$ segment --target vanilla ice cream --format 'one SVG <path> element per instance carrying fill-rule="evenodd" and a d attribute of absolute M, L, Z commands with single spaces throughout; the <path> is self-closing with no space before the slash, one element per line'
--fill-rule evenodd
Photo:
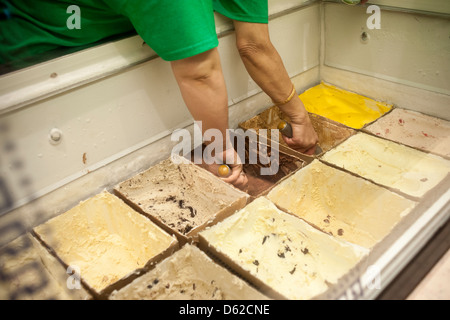
<path fill-rule="evenodd" d="M 248 273 L 267 288 L 271 288 L 284 297 L 291 299 L 308 299 L 313 298 L 324 292 L 353 267 L 367 254 L 368 250 L 333 237 L 316 229 L 297 217 L 281 211 L 265 197 L 260 197 L 235 214 L 199 234 L 200 243 L 211 248 L 218 254 L 230 259 L 241 274 Z"/>
<path fill-rule="evenodd" d="M 343 124 L 355 129 L 361 129 L 366 125 L 374 121 L 387 112 L 392 109 L 392 105 L 376 101 L 367 97 L 341 89 L 331 85 L 322 83 L 307 90 L 299 96 L 308 112 L 314 113 Z"/>
<path fill-rule="evenodd" d="M 450 172 L 450 161 L 434 155 L 425 153 L 412 148 L 370 135 L 363 133 L 358 133 L 350 138 L 334 149 L 325 154 L 322 159 L 328 162 L 348 170 L 382 185 L 398 190 L 408 195 L 419 198 L 434 187 L 446 177 Z"/>
<path fill-rule="evenodd" d="M 442 119 L 437 118 L 406 109 L 394 109 L 393 111 L 379 119 L 375 122 L 366 128 L 370 132 L 378 136 L 386 138 L 403 144 L 446 157 L 450 157 L 450 122 Z"/>
<path fill-rule="evenodd" d="M 371 248 L 385 237 L 399 221 L 415 207 L 416 203 L 368 181 L 323 164 L 315 159 L 311 164 L 284 181 L 276 187 L 268 194 L 268 198 L 281 208 L 304 219 L 324 231 L 338 237 L 367 248 Z"/>
<path fill-rule="evenodd" d="M 147 218 L 133 210 L 117 197 L 107 192 L 103 192 L 77 205 L 65 213 L 50 220 L 34 229 L 36 233 L 48 246 L 52 248 L 65 264 L 69 266 L 75 266 L 79 268 L 81 277 L 91 288 L 100 293 L 109 286 L 131 274 L 138 269 L 144 268 L 150 260 L 166 251 L 177 243 L 176 239 L 170 236 Z"/>
<path fill-rule="evenodd" d="M 118 291 L 113 292 L 109 299 L 116 300 L 259 300 L 267 298 L 236 276 L 217 264 L 203 252 L 193 245 L 187 244 L 181 249 L 160 263 L 152 270 Z"/>

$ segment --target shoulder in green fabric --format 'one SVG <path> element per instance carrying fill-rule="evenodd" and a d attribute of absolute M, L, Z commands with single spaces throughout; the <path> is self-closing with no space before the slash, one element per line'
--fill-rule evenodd
<path fill-rule="evenodd" d="M 120 14 L 120 3 L 125 1 L 107 1 L 118 5 L 114 6 L 107 5 L 105 1 L 99 0 L 80 0 L 76 1 L 64 0 L 55 1 L 51 0 L 22 0 L 6 1 L 2 0 L 2 4 L 7 7 L 9 14 L 9 19 L 0 21 L 0 62 L 4 63 L 13 59 L 29 57 L 59 47 L 71 47 L 90 44 L 105 38 L 133 30 L 133 27 L 128 18 Z M 75 5 L 78 10 L 67 10 Z M 76 28 L 70 28 L 71 23 L 76 23 Z M 80 15 L 75 17 L 78 11 Z"/>

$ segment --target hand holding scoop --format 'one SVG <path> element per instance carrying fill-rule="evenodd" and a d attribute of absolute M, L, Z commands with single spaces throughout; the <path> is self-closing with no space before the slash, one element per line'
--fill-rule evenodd
<path fill-rule="evenodd" d="M 286 121 L 282 120 L 278 125 L 278 128 L 282 134 L 283 135 L 289 138 L 292 138 L 293 136 L 293 132 L 291 124 Z M 318 155 L 322 153 L 323 152 L 322 148 L 318 145 L 316 145 L 315 154 L 316 155 Z"/>
<path fill-rule="evenodd" d="M 219 167 L 218 172 L 219 176 L 224 178 L 229 176 L 231 172 L 231 169 L 228 165 L 224 164 L 223 164 Z"/>

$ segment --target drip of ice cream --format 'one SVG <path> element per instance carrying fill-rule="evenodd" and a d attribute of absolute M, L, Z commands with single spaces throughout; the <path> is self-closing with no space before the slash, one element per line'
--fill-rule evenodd
<path fill-rule="evenodd" d="M 363 133 L 358 133 L 347 140 L 336 148 L 330 151 L 322 157 L 322 159 L 380 184 L 400 191 L 414 197 L 421 197 L 434 187 L 446 177 L 450 171 L 450 161 L 434 155 L 425 153 L 393 142 Z"/>
<path fill-rule="evenodd" d="M 338 237 L 367 248 L 371 248 L 385 237 L 400 220 L 412 210 L 416 203 L 400 196 L 384 188 L 326 165 L 315 159 L 312 163 L 281 183 L 268 194 L 268 198 L 281 208 L 302 218 L 326 232 Z"/>
<path fill-rule="evenodd" d="M 320 115 L 355 129 L 360 129 L 367 124 L 372 122 L 393 108 L 392 106 L 385 103 L 379 102 L 364 96 L 341 89 L 327 84 L 322 83 L 307 90 L 299 96 L 304 104 L 307 111 L 316 114 Z"/>
<path fill-rule="evenodd" d="M 48 244 L 65 263 L 70 266 L 78 266 L 81 277 L 87 284 L 99 293 L 103 290 L 136 270 L 144 267 L 149 260 L 160 254 L 176 243 L 175 239 L 167 234 L 148 219 L 127 206 L 122 200 L 107 192 L 103 192 L 77 205 L 65 213 L 50 220 L 46 223 L 35 228 L 35 231 L 44 242 Z"/>
<path fill-rule="evenodd" d="M 422 114 L 414 111 L 403 109 L 394 109 L 394 110 L 367 127 L 366 129 L 373 134 L 413 147 L 447 157 L 450 157 L 450 122 L 448 121 Z"/>
<path fill-rule="evenodd" d="M 109 299 L 116 300 L 205 300 L 259 300 L 267 298 L 246 283 L 242 280 L 214 262 L 204 253 L 196 247 L 188 244 L 178 251 L 160 263 L 152 270 L 118 291 L 112 293 Z"/>
<path fill-rule="evenodd" d="M 279 210 L 274 204 L 264 197 L 260 197 L 235 214 L 212 227 L 200 233 L 200 240 L 228 259 L 232 260 L 240 268 L 280 294 L 290 299 L 310 299 L 324 292 L 342 276 L 352 268 L 368 251 L 363 248 L 337 239 L 314 228 L 302 220 Z"/>

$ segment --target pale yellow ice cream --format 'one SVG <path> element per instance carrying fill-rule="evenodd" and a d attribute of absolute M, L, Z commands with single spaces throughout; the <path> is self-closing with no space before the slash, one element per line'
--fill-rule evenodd
<path fill-rule="evenodd" d="M 222 267 L 217 264 L 203 252 L 195 246 L 187 244 L 181 249 L 160 263 L 152 270 L 118 291 L 113 292 L 109 299 L 116 300 L 227 300 L 259 300 L 267 298 L 245 282 Z"/>
<path fill-rule="evenodd" d="M 70 275 L 66 273 L 66 269 L 35 239 L 31 235 L 27 234 L 14 240 L 0 249 L 0 269 L 3 275 L 7 277 L 0 280 L 0 300 L 7 300 L 11 299 L 18 300 L 55 300 L 90 299 L 91 297 L 82 287 L 78 287 L 73 286 L 69 288 L 67 284 Z M 27 291 L 28 287 L 32 291 Z"/>
<path fill-rule="evenodd" d="M 337 239 L 314 228 L 299 218 L 281 211 L 265 197 L 260 197 L 232 216 L 212 227 L 200 233 L 200 239 L 210 245 L 219 253 L 234 261 L 244 270 L 285 297 L 291 299 L 311 299 L 324 292 L 341 277 L 346 273 L 367 253 L 367 249 Z"/>
<path fill-rule="evenodd" d="M 450 172 L 450 161 L 434 155 L 425 153 L 393 142 L 363 133 L 358 133 L 347 140 L 336 148 L 325 154 L 322 159 L 385 186 L 390 187 L 412 196 L 419 198 L 434 187 L 446 177 Z"/>
<path fill-rule="evenodd" d="M 409 110 L 403 109 L 394 109 L 394 110 L 367 127 L 366 129 L 373 134 L 413 147 L 447 157 L 450 157 L 450 122 L 445 120 L 433 117 Z"/>
<path fill-rule="evenodd" d="M 307 90 L 299 96 L 304 104 L 307 111 L 313 113 L 323 116 L 327 118 L 343 124 L 355 129 L 360 129 L 367 124 L 372 122 L 387 112 L 392 109 L 392 105 L 376 101 L 367 97 L 354 93 L 323 83 L 318 85 Z"/>
<path fill-rule="evenodd" d="M 175 239 L 163 231 L 147 218 L 133 210 L 117 197 L 107 192 L 103 192 L 81 203 L 67 212 L 50 220 L 46 223 L 35 228 L 35 231 L 44 242 L 48 244 L 65 263 L 70 266 L 77 266 L 80 270 L 81 278 L 85 280 L 88 285 L 99 293 L 110 285 L 130 274 L 136 270 L 145 266 L 149 260 L 160 254 L 176 243 Z"/>
<path fill-rule="evenodd" d="M 268 194 L 268 198 L 280 207 L 306 220 L 326 232 L 338 237 L 367 248 L 371 248 L 385 237 L 400 220 L 414 208 L 415 202 L 404 198 L 384 188 L 326 165 L 315 159 L 311 164 L 277 186 Z"/>

